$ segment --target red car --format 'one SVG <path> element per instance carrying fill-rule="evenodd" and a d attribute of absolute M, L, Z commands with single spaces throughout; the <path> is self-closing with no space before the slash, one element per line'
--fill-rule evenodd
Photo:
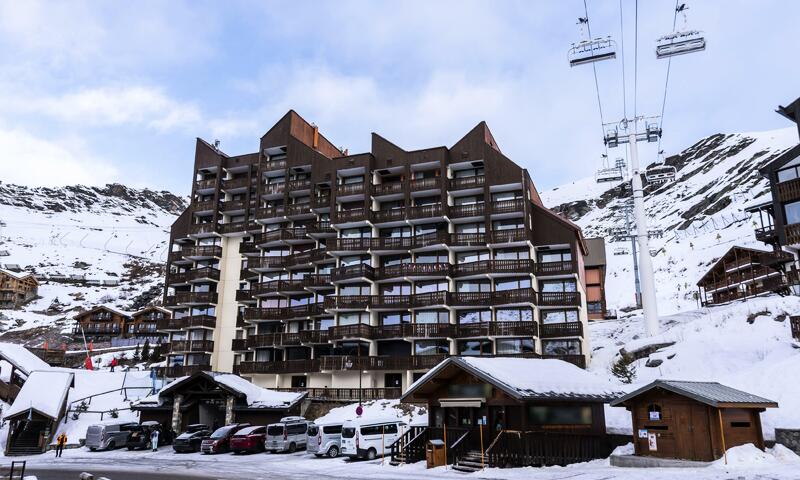
<path fill-rule="evenodd" d="M 266 435 L 266 426 L 252 426 L 238 431 L 231 437 L 230 444 L 230 450 L 235 453 L 245 453 L 243 452 L 254 453 L 263 452 L 265 449 L 264 443 Z"/>
<path fill-rule="evenodd" d="M 201 445 L 201 452 L 204 454 L 214 454 L 226 452 L 230 450 L 230 439 L 241 430 L 252 425 L 245 423 L 243 424 L 232 424 L 219 428 L 211 434 L 211 436 L 203 439 Z"/>

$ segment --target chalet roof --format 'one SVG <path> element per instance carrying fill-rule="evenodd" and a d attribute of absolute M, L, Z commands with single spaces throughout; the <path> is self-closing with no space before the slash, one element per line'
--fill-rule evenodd
<path fill-rule="evenodd" d="M 159 311 L 168 315 L 171 315 L 171 311 L 167 309 L 160 306 L 151 305 L 132 313 L 131 316 L 136 317 L 153 310 Z"/>
<path fill-rule="evenodd" d="M 4 414 L 6 419 L 24 414 L 31 410 L 54 420 L 60 418 L 60 413 L 66 401 L 70 389 L 74 384 L 74 374 L 69 372 L 52 370 L 47 371 L 39 370 L 32 373 L 22 387 L 13 404 Z"/>
<path fill-rule="evenodd" d="M 732 246 L 729 250 L 724 253 L 706 272 L 697 283 L 698 287 L 704 285 L 710 278 L 715 270 L 722 266 L 725 262 L 725 261 L 730 259 L 730 255 L 736 253 L 749 254 L 753 254 L 764 257 L 776 256 L 775 252 L 771 251 L 761 250 L 746 247 L 736 246 Z"/>
<path fill-rule="evenodd" d="M 794 122 L 797 123 L 797 113 L 800 108 L 800 98 L 798 98 L 785 107 L 783 106 L 779 106 L 776 111 L 777 113 Z"/>
<path fill-rule="evenodd" d="M 405 401 L 432 379 L 444 374 L 447 369 L 459 368 L 492 385 L 518 400 L 578 400 L 600 402 L 608 401 L 619 396 L 622 392 L 613 387 L 611 383 L 572 364 L 561 360 L 549 359 L 505 357 L 451 357 L 444 360 L 409 387 L 400 401 Z"/>
<path fill-rule="evenodd" d="M 288 409 L 300 401 L 306 396 L 306 392 L 280 392 L 260 387 L 237 375 L 225 373 L 200 371 L 190 376 L 181 377 L 164 386 L 157 394 L 146 397 L 136 402 L 137 406 L 144 407 L 161 405 L 164 396 L 171 394 L 189 382 L 198 378 L 205 378 L 215 383 L 221 388 L 236 397 L 244 400 L 248 408 L 281 409 Z"/>
<path fill-rule="evenodd" d="M 612 401 L 610 406 L 618 406 L 646 392 L 659 388 L 684 396 L 716 408 L 740 407 L 745 408 L 778 408 L 777 402 L 714 382 L 666 380 L 657 380 L 649 384 Z"/>
<path fill-rule="evenodd" d="M 130 318 L 132 314 L 131 312 L 124 311 L 111 307 L 104 305 L 98 305 L 86 311 L 80 313 L 74 316 L 75 319 L 79 318 L 99 310 L 107 310 L 127 318 Z"/>
<path fill-rule="evenodd" d="M 606 259 L 605 242 L 603 237 L 596 237 L 594 238 L 589 238 L 585 239 L 588 251 L 586 256 L 584 259 L 584 266 L 589 267 L 606 266 Z"/>
<path fill-rule="evenodd" d="M 0 273 L 5 274 L 9 276 L 20 280 L 25 278 L 30 277 L 35 280 L 35 276 L 31 273 L 27 272 L 16 272 L 2 268 L 0 268 Z"/>
<path fill-rule="evenodd" d="M 30 375 L 34 370 L 49 369 L 49 365 L 22 345 L 4 342 L 0 343 L 0 358 L 8 362 L 25 375 Z"/>

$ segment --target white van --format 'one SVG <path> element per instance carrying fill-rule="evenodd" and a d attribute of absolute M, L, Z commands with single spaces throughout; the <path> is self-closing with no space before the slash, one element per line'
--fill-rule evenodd
<path fill-rule="evenodd" d="M 407 425 L 403 422 L 395 421 L 359 420 L 346 420 L 342 426 L 341 443 L 341 454 L 354 458 L 364 458 L 372 460 L 381 455 L 390 454 L 391 445 L 405 433 Z"/>
<path fill-rule="evenodd" d="M 331 458 L 335 458 L 339 455 L 341 446 L 341 440 L 342 424 L 324 424 L 324 425 L 310 424 L 308 430 L 308 438 L 307 451 L 314 454 L 318 457 L 327 456 Z"/>
<path fill-rule="evenodd" d="M 268 425 L 265 441 L 265 449 L 271 453 L 282 452 L 294 453 L 298 449 L 306 448 L 308 439 L 307 428 L 308 430 L 308 421 L 303 417 L 299 416 L 283 417 L 280 422 Z"/>

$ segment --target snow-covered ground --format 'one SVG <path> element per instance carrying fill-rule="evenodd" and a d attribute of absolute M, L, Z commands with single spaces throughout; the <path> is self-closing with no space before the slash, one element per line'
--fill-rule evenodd
<path fill-rule="evenodd" d="M 755 240 L 753 230 L 758 224 L 758 216 L 744 212 L 744 208 L 768 201 L 768 182 L 758 174 L 758 167 L 798 143 L 796 128 L 771 131 L 712 136 L 681 152 L 678 160 L 671 160 L 679 167 L 675 182 L 646 189 L 645 205 L 651 230 L 660 228 L 664 233 L 663 237 L 650 239 L 650 249 L 656 254 L 653 258 L 660 314 L 670 314 L 698 308 L 696 283 L 712 264 L 733 245 L 768 250 L 764 244 Z M 596 183 L 592 176 L 540 193 L 544 205 L 565 213 L 582 228 L 586 237 L 601 236 L 606 238 L 607 269 L 606 290 L 608 306 L 615 309 L 630 307 L 635 301 L 630 241 L 611 242 L 610 231 L 622 224 L 621 207 L 630 201 L 613 190 L 617 185 L 613 183 Z"/>
<path fill-rule="evenodd" d="M 426 409 L 415 406 L 400 404 L 399 400 L 375 400 L 362 403 L 363 412 L 360 418 L 366 421 L 387 421 L 398 420 L 404 422 L 409 425 L 420 426 L 425 426 L 428 422 L 428 415 Z M 356 409 L 359 404 L 355 403 L 332 409 L 332 410 L 314 421 L 319 425 L 338 423 L 342 423 L 346 420 L 353 420 L 357 418 Z"/>

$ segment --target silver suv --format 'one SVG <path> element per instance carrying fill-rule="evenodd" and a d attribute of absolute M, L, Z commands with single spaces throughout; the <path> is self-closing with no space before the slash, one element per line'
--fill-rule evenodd
<path fill-rule="evenodd" d="M 123 422 L 118 423 L 98 424 L 89 426 L 86 433 L 85 446 L 92 451 L 101 450 L 109 450 L 125 446 L 132 431 L 138 427 L 138 423 Z"/>
<path fill-rule="evenodd" d="M 271 453 L 282 452 L 288 452 L 292 453 L 301 448 L 306 448 L 308 441 L 308 422 L 304 417 L 295 416 L 282 418 L 280 422 L 268 425 L 265 441 L 265 449 Z"/>

